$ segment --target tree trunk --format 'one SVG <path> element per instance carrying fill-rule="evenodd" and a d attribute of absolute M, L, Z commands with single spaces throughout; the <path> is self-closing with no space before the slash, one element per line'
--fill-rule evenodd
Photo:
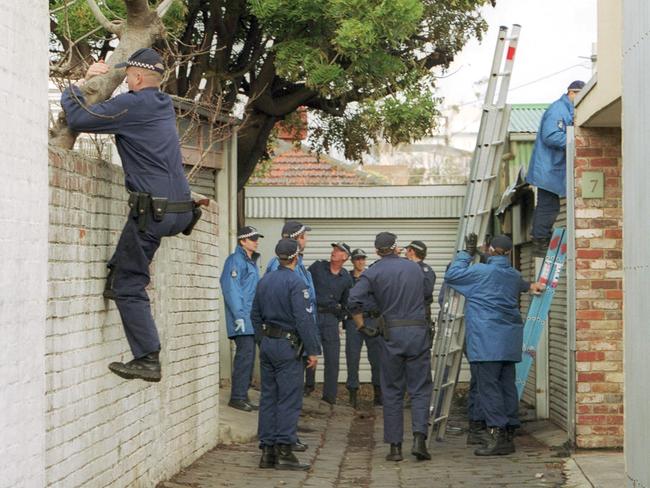
<path fill-rule="evenodd" d="M 271 116 L 253 109 L 251 113 L 247 115 L 245 126 L 238 131 L 238 190 L 242 189 L 253 172 L 257 164 L 265 154 L 267 149 L 267 143 L 272 130 L 279 118 Z"/>

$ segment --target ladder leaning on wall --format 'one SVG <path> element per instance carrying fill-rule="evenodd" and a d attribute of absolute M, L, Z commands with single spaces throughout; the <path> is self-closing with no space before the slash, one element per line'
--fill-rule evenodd
<path fill-rule="evenodd" d="M 517 45 L 521 27 L 515 23 L 512 27 L 508 38 L 508 28 L 504 26 L 500 27 L 483 107 L 477 142 L 470 168 L 470 177 L 466 192 L 463 215 L 460 220 L 456 243 L 456 250 L 463 250 L 465 236 L 472 232 L 477 234 L 480 242 L 484 241 L 489 221 L 492 203 L 495 191 L 499 166 L 502 157 L 509 119 L 510 107 L 506 102 Z M 432 426 L 429 444 L 435 439 L 441 441 L 445 436 L 453 395 L 460 371 L 464 346 L 465 329 L 463 316 L 464 298 L 449 287 L 445 287 L 443 306 L 439 314 L 437 329 L 433 350 L 433 376 Z"/>

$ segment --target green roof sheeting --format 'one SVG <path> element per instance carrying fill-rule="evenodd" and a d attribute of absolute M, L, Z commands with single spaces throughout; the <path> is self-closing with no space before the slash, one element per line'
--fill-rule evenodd
<path fill-rule="evenodd" d="M 538 129 L 543 114 L 549 105 L 546 103 L 539 103 L 537 104 L 513 104 L 511 107 L 511 111 L 508 130 L 509 133 L 536 133 Z"/>

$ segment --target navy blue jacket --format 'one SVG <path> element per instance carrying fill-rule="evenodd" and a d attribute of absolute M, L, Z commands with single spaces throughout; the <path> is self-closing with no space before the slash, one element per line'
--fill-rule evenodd
<path fill-rule="evenodd" d="M 565 93 L 561 98 L 550 105 L 543 115 L 533 150 L 526 178 L 528 183 L 563 197 L 566 195 L 566 126 L 573 125 L 574 111 L 574 105 Z"/>
<path fill-rule="evenodd" d="M 300 277 L 289 268 L 281 266 L 275 271 L 267 272 L 259 282 L 255 296 L 251 316 L 257 338 L 261 336 L 261 330 L 262 324 L 270 324 L 288 331 L 297 333 L 304 345 L 304 350 L 307 355 L 317 355 L 321 353 L 321 348 L 317 330 L 312 319 L 309 291 Z"/>
<path fill-rule="evenodd" d="M 433 302 L 433 295 L 436 279 L 436 275 L 433 269 L 427 264 L 423 261 L 418 261 L 417 263 L 421 268 L 424 275 L 424 298 L 425 312 L 428 319 L 431 319 L 431 306 Z"/>
<path fill-rule="evenodd" d="M 367 268 L 361 275 L 358 281 L 350 291 L 348 303 L 350 311 L 354 314 L 367 310 L 378 309 L 388 323 L 392 320 L 411 320 L 424 323 L 425 319 L 424 294 L 424 279 L 422 270 L 416 263 L 404 258 L 391 254 L 380 259 Z"/>
<path fill-rule="evenodd" d="M 336 275 L 332 274 L 330 270 L 330 262 L 325 260 L 318 260 L 311 265 L 308 269 L 311 274 L 316 292 L 317 304 L 319 308 L 325 308 L 331 310 L 339 310 L 338 316 L 342 317 L 343 313 L 347 306 L 349 291 L 352 287 L 354 283 L 347 270 L 343 269 Z"/>
<path fill-rule="evenodd" d="M 186 201 L 191 199 L 190 187 L 184 173 L 176 123 L 176 117 L 171 98 L 156 88 L 146 88 L 136 92 L 123 93 L 106 101 L 85 108 L 79 105 L 68 88 L 62 93 L 61 102 L 70 129 L 77 132 L 108 134 L 114 134 L 117 148 L 122 162 L 127 190 L 148 193 L 155 197 L 168 198 L 172 201 Z M 83 93 L 74 85 L 72 89 L 80 101 L 85 104 Z"/>
<path fill-rule="evenodd" d="M 311 274 L 307 269 L 304 264 L 302 255 L 300 255 L 294 271 L 298 274 L 308 288 L 310 296 L 310 301 L 312 305 L 312 313 L 315 323 L 317 316 L 317 307 L 316 294 L 313 281 Z M 280 266 L 277 256 L 271 259 L 267 265 L 266 273 L 277 270 Z"/>
<path fill-rule="evenodd" d="M 254 331 L 250 316 L 257 285 L 259 281 L 259 272 L 257 264 L 259 254 L 255 253 L 250 257 L 239 244 L 236 250 L 225 261 L 220 279 L 221 287 L 226 307 L 226 323 L 229 338 L 239 335 L 253 335 Z M 244 331 L 235 331 L 235 320 L 243 319 L 245 323 Z"/>
<path fill-rule="evenodd" d="M 521 361 L 523 341 L 523 324 L 519 306 L 519 297 L 521 293 L 529 290 L 530 284 L 522 278 L 519 272 L 512 267 L 507 256 L 490 256 L 485 264 L 478 263 L 470 266 L 473 259 L 468 252 L 460 251 L 445 274 L 445 284 L 466 297 L 465 315 L 467 356 L 470 362 L 489 361 Z"/>

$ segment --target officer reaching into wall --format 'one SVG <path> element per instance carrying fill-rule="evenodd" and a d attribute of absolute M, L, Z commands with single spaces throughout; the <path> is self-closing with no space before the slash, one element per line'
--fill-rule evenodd
<path fill-rule="evenodd" d="M 406 246 L 406 258 L 415 262 L 420 266 L 424 275 L 424 289 L 425 311 L 426 317 L 430 324 L 432 324 L 431 310 L 431 306 L 433 302 L 433 294 L 436 278 L 436 274 L 430 266 L 424 262 L 427 254 L 427 247 L 425 243 L 416 239 Z"/>
<path fill-rule="evenodd" d="M 319 260 L 313 263 L 309 268 L 315 286 L 318 311 L 317 323 L 319 329 L 325 364 L 324 369 L 324 380 L 322 400 L 332 405 L 336 404 L 340 355 L 340 345 L 339 324 L 343 319 L 346 313 L 349 289 L 353 286 L 353 282 L 347 270 L 342 267 L 351 255 L 350 247 L 343 242 L 331 243 L 332 248 L 330 260 Z M 306 385 L 315 385 L 315 368 L 306 371 Z"/>
<path fill-rule="evenodd" d="M 361 274 L 360 279 L 350 292 L 349 307 L 358 328 L 362 333 L 367 333 L 362 311 L 375 308 L 381 312 L 382 336 L 381 384 L 383 400 L 384 426 L 384 441 L 390 444 L 390 451 L 385 459 L 392 461 L 402 461 L 403 419 L 403 404 L 405 389 L 411 398 L 412 428 L 414 437 L 412 453 L 419 460 L 432 459 L 426 447 L 430 402 L 432 390 L 430 352 L 432 338 L 424 307 L 424 280 L 421 268 L 413 262 L 397 255 L 396 235 L 389 232 L 382 232 L 376 236 L 375 247 L 380 259 Z"/>
<path fill-rule="evenodd" d="M 502 235 L 492 238 L 489 249 L 489 257 L 486 264 L 478 263 L 470 266 L 476 253 L 476 237 L 473 233 L 468 238 L 467 250 L 460 251 L 445 274 L 445 283 L 466 297 L 465 314 L 467 356 L 472 366 L 472 372 L 476 379 L 478 401 L 489 432 L 489 437 L 486 445 L 475 450 L 476 456 L 506 455 L 515 452 L 513 439 L 515 430 L 520 424 L 518 417 L 518 397 L 515 382 L 515 363 L 521 361 L 523 338 L 523 324 L 519 307 L 519 297 L 522 292 L 541 293 L 545 285 L 524 281 L 519 272 L 512 267 L 509 256 L 513 244 L 509 237 Z"/>
<path fill-rule="evenodd" d="M 357 396 L 359 385 L 359 369 L 362 346 L 366 344 L 368 358 L 371 368 L 371 382 L 373 386 L 373 405 L 378 406 L 382 405 L 380 379 L 380 365 L 381 345 L 379 337 L 371 337 L 358 331 L 354 320 L 349 316 L 344 322 L 346 334 L 345 351 L 346 355 L 347 375 L 346 386 L 348 390 L 350 403 L 353 407 L 357 408 Z M 351 275 L 355 285 L 366 268 L 366 253 L 361 249 L 354 249 L 351 255 L 353 267 Z M 370 330 L 378 330 L 377 318 L 378 314 L 377 310 L 363 310 L 364 326 Z"/>
<path fill-rule="evenodd" d="M 191 199 L 190 187 L 184 173 L 174 111 L 171 98 L 160 90 L 164 67 L 161 56 L 152 49 L 144 48 L 133 53 L 125 63 L 117 64 L 115 68 L 126 67 L 126 80 L 130 91 L 104 102 L 89 106 L 85 105 L 84 96 L 77 86 L 71 86 L 63 92 L 61 102 L 70 129 L 77 132 L 113 134 L 124 170 L 126 188 L 130 194 L 129 201 L 130 212 L 113 256 L 110 260 L 105 297 L 115 300 L 134 359 L 128 363 L 114 362 L 108 368 L 120 377 L 128 379 L 140 378 L 147 381 L 158 382 L 161 378 L 161 368 L 159 360 L 160 342 L 145 289 L 150 281 L 149 266 L 163 236 L 172 236 L 182 232 L 189 235 L 201 212 Z M 85 76 L 85 80 L 107 73 L 111 68 L 102 62 L 91 64 Z"/>
<path fill-rule="evenodd" d="M 238 245 L 234 253 L 227 258 L 224 264 L 220 280 L 221 287 L 224 298 L 226 313 L 226 324 L 229 338 L 235 342 L 236 350 L 233 365 L 231 381 L 231 397 L 228 405 L 233 408 L 249 412 L 258 408 L 247 398 L 254 366 L 255 350 L 254 331 L 250 316 L 254 297 L 259 279 L 259 271 L 257 262 L 260 255 L 256 252 L 259 244 L 259 239 L 264 237 L 254 227 L 246 226 L 238 230 Z"/>
<path fill-rule="evenodd" d="M 297 424 L 302 406 L 303 366 L 303 351 L 306 356 L 308 369 L 315 369 L 320 351 L 320 345 L 313 322 L 309 292 L 302 279 L 294 272 L 299 256 L 299 243 L 292 239 L 281 239 L 274 249 L 280 263 L 276 271 L 269 272 L 260 280 L 254 300 L 251 317 L 260 346 L 261 388 L 258 434 L 262 454 L 259 467 L 292 470 L 309 470 L 310 464 L 301 464 L 293 453 L 292 445 L 297 442 Z"/>

